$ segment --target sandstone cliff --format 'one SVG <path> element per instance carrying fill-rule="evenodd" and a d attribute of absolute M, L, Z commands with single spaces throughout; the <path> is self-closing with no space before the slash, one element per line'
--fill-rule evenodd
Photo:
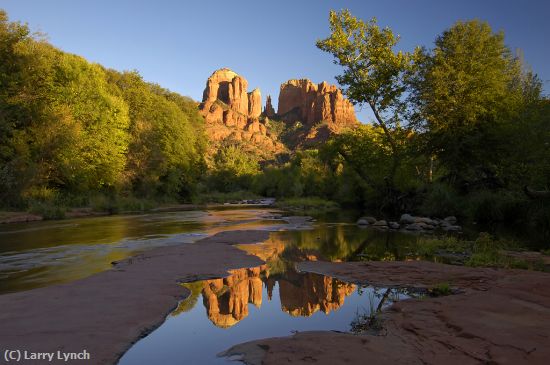
<path fill-rule="evenodd" d="M 239 143 L 251 152 L 265 159 L 271 159 L 277 154 L 286 152 L 287 148 L 279 139 L 283 138 L 286 145 L 292 149 L 311 146 L 327 140 L 332 134 L 340 133 L 346 129 L 355 127 L 359 124 L 356 118 L 354 108 L 350 101 L 344 98 L 340 89 L 325 82 L 315 84 L 306 79 L 287 81 L 280 86 L 277 114 L 268 95 L 263 113 L 261 93 L 259 88 L 247 93 L 248 83 L 246 79 L 226 67 L 216 71 L 208 78 L 200 107 L 201 114 L 205 117 L 207 134 L 211 142 L 211 155 L 224 142 Z M 273 134 L 269 127 L 271 120 L 282 121 L 287 128 L 283 135 Z M 301 124 L 296 127 L 297 121 Z"/>
<path fill-rule="evenodd" d="M 298 80 L 290 80 L 282 84 L 280 89 L 277 118 L 285 122 L 290 127 L 299 121 L 302 125 L 295 130 L 293 135 L 287 136 L 287 144 L 294 148 L 307 147 L 326 140 L 333 134 L 340 133 L 346 129 L 356 127 L 359 123 L 356 118 L 353 104 L 343 96 L 339 88 L 326 82 L 315 84 L 305 78 Z"/>
<path fill-rule="evenodd" d="M 276 154 L 286 150 L 283 144 L 269 134 L 265 121 L 260 118 L 262 111 L 261 93 L 259 89 L 255 89 L 251 92 L 247 93 L 248 81 L 228 68 L 223 68 L 216 71 L 208 78 L 203 95 L 203 100 L 199 107 L 201 114 L 205 117 L 206 125 L 206 132 L 211 142 L 211 153 L 215 152 L 221 143 L 225 141 L 240 143 L 253 153 L 267 159 L 272 157 Z"/>
<path fill-rule="evenodd" d="M 322 82 L 317 85 L 306 79 L 299 80 L 290 80 L 282 84 L 280 88 L 278 110 L 277 114 L 285 121 L 291 123 L 296 121 L 300 121 L 304 124 L 310 126 L 316 123 L 323 121 L 337 129 L 354 126 L 358 123 L 355 114 L 354 108 L 350 101 L 344 98 L 340 89 L 334 85 L 330 85 L 326 82 Z"/>

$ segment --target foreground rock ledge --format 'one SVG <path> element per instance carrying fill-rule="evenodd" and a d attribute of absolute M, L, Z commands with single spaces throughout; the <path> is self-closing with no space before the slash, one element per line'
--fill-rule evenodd
<path fill-rule="evenodd" d="M 35 352 L 80 352 L 84 350 L 91 354 L 90 364 L 114 364 L 133 343 L 159 326 L 180 300 L 188 296 L 189 291 L 177 283 L 226 276 L 227 270 L 262 265 L 263 261 L 233 246 L 233 244 L 251 244 L 265 241 L 270 234 L 265 231 L 227 231 L 201 240 L 195 243 L 178 246 L 158 248 L 120 262 L 113 269 L 70 283 L 0 296 L 0 344 L 2 348 L 2 358 L 0 362 L 4 361 L 3 350 L 8 349 Z M 66 362 L 53 360 L 53 364 Z"/>
<path fill-rule="evenodd" d="M 308 363 L 325 364 L 461 364 L 547 364 L 550 357 L 550 274 L 515 270 L 477 269 L 415 261 L 411 262 L 330 263 L 322 262 L 307 262 L 299 264 L 299 270 L 324 274 L 348 281 L 382 286 L 405 287 L 427 287 L 445 282 L 462 289 L 463 293 L 444 297 L 405 301 L 394 304 L 384 315 L 384 330 L 380 336 L 365 335 L 361 336 L 332 332 L 302 332 L 289 337 L 258 340 L 235 346 L 221 355 L 240 357 L 248 364 L 304 364 Z"/>

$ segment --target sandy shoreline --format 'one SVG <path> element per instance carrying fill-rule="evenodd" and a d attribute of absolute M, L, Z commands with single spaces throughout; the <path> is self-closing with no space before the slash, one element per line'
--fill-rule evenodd
<path fill-rule="evenodd" d="M 78 363 L 103 364 L 114 364 L 133 343 L 162 324 L 165 318 L 189 292 L 177 283 L 226 276 L 227 270 L 262 265 L 263 261 L 233 246 L 235 244 L 242 244 L 264 242 L 270 233 L 266 231 L 229 231 L 216 234 L 192 244 L 158 248 L 119 262 L 112 269 L 74 282 L 0 296 L 0 343 L 2 347 L 2 363 L 5 349 L 38 352 L 80 352 L 85 350 L 91 354 L 91 361 L 81 361 Z M 53 360 L 51 364 L 67 362 Z M 27 362 L 39 364 L 39 360 Z"/>
<path fill-rule="evenodd" d="M 321 364 L 361 363 L 396 364 L 547 364 L 550 356 L 550 274 L 518 270 L 477 269 L 416 261 L 409 262 L 328 263 L 324 262 L 305 262 L 298 265 L 301 270 L 325 274 L 347 281 L 378 286 L 405 287 L 428 287 L 446 282 L 462 290 L 460 294 L 434 298 L 408 300 L 396 303 L 383 316 L 383 330 L 379 336 L 366 335 L 360 336 L 345 333 L 327 332 L 303 332 L 287 337 L 258 340 L 235 346 L 227 351 L 226 355 L 242 356 L 248 364 L 314 363 Z"/>

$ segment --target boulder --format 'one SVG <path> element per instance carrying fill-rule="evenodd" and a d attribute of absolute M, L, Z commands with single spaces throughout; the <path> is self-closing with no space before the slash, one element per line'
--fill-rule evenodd
<path fill-rule="evenodd" d="M 451 224 L 452 225 L 453 225 L 457 222 L 457 218 L 454 216 L 449 216 L 445 218 L 444 217 L 444 221 L 445 221 Z"/>
<path fill-rule="evenodd" d="M 402 224 L 410 224 L 415 223 L 415 217 L 409 214 L 402 214 L 399 222 Z"/>
<path fill-rule="evenodd" d="M 359 218 L 357 222 L 356 223 L 357 225 L 364 226 L 368 226 L 369 224 L 369 223 L 366 219 L 362 218 Z"/>
<path fill-rule="evenodd" d="M 445 225 L 441 227 L 444 231 L 451 232 L 460 232 L 462 230 L 461 226 L 455 225 Z"/>
<path fill-rule="evenodd" d="M 400 224 L 396 222 L 392 221 L 388 223 L 389 228 L 394 229 L 398 229 L 400 228 Z"/>
<path fill-rule="evenodd" d="M 415 220 L 416 223 L 422 223 L 434 226 L 436 225 L 436 222 L 429 218 L 425 217 L 416 217 Z"/>
<path fill-rule="evenodd" d="M 368 224 L 373 224 L 377 222 L 377 219 L 371 216 L 368 216 L 363 218 L 365 219 L 370 223 Z"/>
<path fill-rule="evenodd" d="M 423 229 L 423 228 L 420 223 L 413 223 L 406 225 L 405 229 L 411 231 L 422 231 Z"/>

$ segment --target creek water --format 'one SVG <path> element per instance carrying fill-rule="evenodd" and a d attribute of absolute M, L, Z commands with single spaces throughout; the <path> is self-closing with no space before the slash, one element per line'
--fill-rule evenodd
<path fill-rule="evenodd" d="M 408 297 L 408 293 L 400 293 L 383 288 L 363 287 L 318 274 L 296 272 L 295 263 L 306 260 L 346 261 L 363 258 L 383 260 L 415 259 L 414 246 L 417 238 L 413 235 L 362 228 L 352 223 L 356 217 L 326 217 L 304 225 L 290 225 L 268 209 L 234 209 L 179 212 L 75 219 L 69 220 L 6 225 L 0 227 L 0 294 L 20 291 L 72 281 L 109 269 L 113 262 L 156 247 L 184 244 L 193 244 L 206 235 L 233 229 L 262 229 L 271 231 L 268 241 L 260 244 L 237 246 L 267 262 L 263 266 L 233 270 L 227 277 L 182 284 L 191 290 L 191 295 L 180 303 L 178 307 L 160 327 L 138 342 L 120 359 L 120 364 L 211 364 L 227 362 L 227 358 L 218 358 L 216 354 L 236 344 L 260 338 L 291 335 L 295 331 L 318 330 L 350 331 L 354 319 L 370 315 L 374 309 Z"/>
<path fill-rule="evenodd" d="M 296 332 L 318 330 L 327 330 L 347 332 L 353 330 L 358 319 L 367 317 L 395 301 L 408 298 L 410 293 L 391 289 L 357 285 L 319 274 L 298 272 L 295 268 L 296 263 L 305 260 L 344 260 L 353 257 L 367 246 L 378 248 L 371 251 L 381 259 L 395 259 L 395 247 L 402 247 L 405 240 L 414 240 L 413 236 L 358 228 L 354 225 L 338 223 L 317 223 L 306 230 L 294 230 L 274 231 L 265 243 L 250 245 L 239 245 L 242 249 L 261 258 L 266 264 L 257 267 L 232 270 L 227 277 L 184 284 L 192 293 L 179 305 L 160 327 L 135 344 L 120 360 L 119 365 L 162 363 L 167 364 L 224 364 L 237 359 L 215 356 L 234 345 L 256 339 L 291 335 Z"/>
<path fill-rule="evenodd" d="M 229 229 L 266 229 L 274 231 L 281 229 L 285 222 L 274 218 L 269 209 L 233 209 L 225 210 L 190 211 L 135 215 L 125 215 L 0 225 L 0 294 L 21 291 L 49 285 L 73 281 L 110 268 L 113 261 L 117 261 L 155 247 L 192 243 L 210 234 Z M 416 239 L 412 236 L 393 232 L 381 232 L 369 229 L 362 229 L 350 223 L 355 218 L 338 216 L 321 219 L 306 230 L 280 232 L 279 236 L 289 250 L 297 249 L 303 252 L 313 250 L 326 260 L 347 260 L 368 247 L 371 259 L 382 259 L 386 258 L 401 259 L 407 256 L 406 247 Z"/>
<path fill-rule="evenodd" d="M 0 225 L 0 294 L 21 291 L 49 285 L 73 281 L 110 268 L 113 262 L 156 247 L 192 243 L 210 234 L 227 229 L 252 229 L 256 227 L 267 228 L 284 222 L 264 219 L 267 210 L 244 209 L 236 210 L 185 211 L 180 212 L 83 218 L 57 221 L 47 221 Z"/>

